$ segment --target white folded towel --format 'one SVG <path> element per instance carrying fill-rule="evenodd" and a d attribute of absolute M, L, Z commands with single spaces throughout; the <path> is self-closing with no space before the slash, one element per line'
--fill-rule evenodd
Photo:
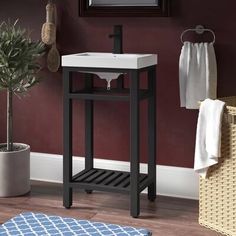
<path fill-rule="evenodd" d="M 208 168 L 213 165 L 218 163 L 218 159 L 221 155 L 221 129 L 222 119 L 224 108 L 225 103 L 221 101 L 217 100 L 206 99 L 206 100 L 202 102 L 200 107 L 198 119 L 197 129 L 196 136 L 195 153 L 194 166 L 194 170 L 200 174 L 204 178 L 206 178 Z"/>
<path fill-rule="evenodd" d="M 216 99 L 217 81 L 217 69 L 214 48 L 212 43 L 195 43 L 185 42 L 182 48 L 179 63 L 179 73 L 180 95 L 180 103 L 181 107 L 185 107 L 188 109 L 198 109 L 198 101 L 203 100 L 207 98 Z"/>
<path fill-rule="evenodd" d="M 187 79 L 189 71 L 190 60 L 191 56 L 191 43 L 189 42 L 184 42 L 184 44 L 181 51 L 179 62 L 179 79 L 180 97 L 180 103 L 181 107 L 186 107 L 186 87 Z"/>
<path fill-rule="evenodd" d="M 215 51 L 212 43 L 209 44 L 205 44 L 206 60 L 206 98 L 215 99 L 217 98 L 217 64 L 216 60 Z"/>

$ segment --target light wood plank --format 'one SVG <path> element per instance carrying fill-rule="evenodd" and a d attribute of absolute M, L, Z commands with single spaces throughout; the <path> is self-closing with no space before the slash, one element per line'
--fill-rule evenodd
<path fill-rule="evenodd" d="M 143 227 L 149 229 L 153 232 L 153 236 L 182 236 L 186 235 L 197 236 L 215 236 L 220 234 L 206 229 L 198 224 L 198 201 L 158 196 L 155 202 L 149 202 L 146 195 L 141 195 L 141 214 L 139 218 L 135 219 L 129 216 L 129 196 L 124 194 L 107 193 L 94 191 L 93 194 L 87 194 L 83 191 L 76 190 L 74 194 L 74 203 L 71 209 L 65 209 L 62 205 L 62 184 L 52 184 L 33 181 L 31 193 L 24 196 L 13 198 L 0 198 L 0 223 L 2 223 L 22 212 L 30 211 L 56 215 L 67 217 L 72 217 L 78 219 L 85 219 L 123 225 L 128 225 L 136 227 Z"/>

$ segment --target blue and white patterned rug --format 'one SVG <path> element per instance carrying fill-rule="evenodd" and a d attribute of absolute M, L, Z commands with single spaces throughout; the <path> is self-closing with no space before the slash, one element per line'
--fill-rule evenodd
<path fill-rule="evenodd" d="M 138 229 L 133 227 L 114 225 L 116 224 L 108 224 L 97 222 L 93 222 L 86 220 L 78 220 L 71 218 L 65 218 L 57 216 L 49 216 L 44 214 L 38 213 L 27 212 L 16 216 L 0 226 L 0 236 L 151 236 L 151 232 L 145 229 Z"/>

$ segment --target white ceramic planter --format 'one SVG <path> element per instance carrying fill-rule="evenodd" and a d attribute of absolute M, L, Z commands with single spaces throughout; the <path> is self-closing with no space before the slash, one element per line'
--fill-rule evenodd
<path fill-rule="evenodd" d="M 10 197 L 17 196 L 25 194 L 30 191 L 30 147 L 29 145 L 17 143 L 17 144 L 26 147 L 22 150 L 10 152 L 0 152 L 0 197 Z M 4 145 L 6 144 L 0 144 L 0 146 Z"/>

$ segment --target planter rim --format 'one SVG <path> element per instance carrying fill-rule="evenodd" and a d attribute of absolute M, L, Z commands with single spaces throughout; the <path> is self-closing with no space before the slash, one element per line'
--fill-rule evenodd
<path fill-rule="evenodd" d="M 0 151 L 0 153 L 5 153 L 6 154 L 23 152 L 31 148 L 30 147 L 28 144 L 20 143 L 15 143 L 13 144 L 24 146 L 25 148 L 21 150 L 14 151 L 10 151 L 9 153 L 9 151 L 3 152 Z M 5 145 L 8 143 L 0 143 L 0 147 Z"/>

